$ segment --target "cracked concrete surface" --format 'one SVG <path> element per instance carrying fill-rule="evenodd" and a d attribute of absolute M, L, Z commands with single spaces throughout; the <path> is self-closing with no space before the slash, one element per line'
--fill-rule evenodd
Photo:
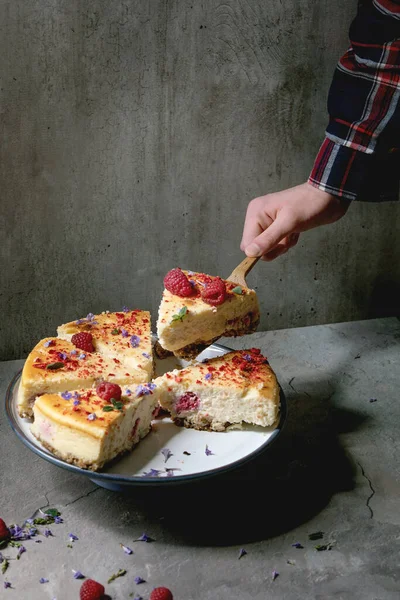
<path fill-rule="evenodd" d="M 400 534 L 399 404 L 398 399 L 400 324 L 397 319 L 381 319 L 372 321 L 257 333 L 248 338 L 224 341 L 233 347 L 259 346 L 268 356 L 288 397 L 289 413 L 284 432 L 271 449 L 252 463 L 224 477 L 171 489 L 132 489 L 128 494 L 117 494 L 94 486 L 87 477 L 77 476 L 49 464 L 30 452 L 13 434 L 2 410 L 0 419 L 1 453 L 1 486 L 0 515 L 9 522 L 21 522 L 41 507 L 58 507 L 65 523 L 51 526 L 53 536 L 38 544 L 28 540 L 27 549 L 19 561 L 11 561 L 6 576 L 15 589 L 0 591 L 1 598 L 72 600 L 77 597 L 80 583 L 72 578 L 72 568 L 105 583 L 109 576 L 123 567 L 128 573 L 105 587 L 112 600 L 124 600 L 137 593 L 147 600 L 153 585 L 165 585 L 173 591 L 175 600 L 297 600 L 309 599 L 398 600 L 400 593 L 398 557 Z M 0 363 L 0 381 L 3 397 L 9 380 L 23 362 Z M 134 542 L 144 532 L 156 540 L 152 544 Z M 319 530 L 325 533 L 320 541 L 310 541 L 308 535 Z M 68 533 L 76 534 L 80 539 L 68 547 Z M 317 552 L 315 545 L 333 545 L 331 550 Z M 125 555 L 120 544 L 130 546 L 135 554 Z M 139 587 L 133 582 L 137 575 L 147 580 Z M 39 577 L 49 578 L 49 583 L 40 585 Z M 248 552 L 238 561 L 240 547 Z M 304 546 L 301 550 L 291 546 L 298 541 Z M 272 571 L 279 571 L 279 577 L 273 582 Z"/>

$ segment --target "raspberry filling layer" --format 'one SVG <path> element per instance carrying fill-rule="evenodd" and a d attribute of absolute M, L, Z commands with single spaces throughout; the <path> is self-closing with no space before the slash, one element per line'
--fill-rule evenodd
<path fill-rule="evenodd" d="M 191 392 L 187 392 L 181 396 L 177 401 L 175 407 L 176 412 L 178 413 L 197 410 L 200 405 L 200 399 L 195 393 Z"/>

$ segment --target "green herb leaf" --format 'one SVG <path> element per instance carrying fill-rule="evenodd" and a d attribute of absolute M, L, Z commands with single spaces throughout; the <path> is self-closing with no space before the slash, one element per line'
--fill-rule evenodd
<path fill-rule="evenodd" d="M 0 550 L 7 547 L 8 543 L 8 540 L 4 540 L 0 542 Z"/>
<path fill-rule="evenodd" d="M 319 531 L 316 532 L 309 535 L 309 540 L 315 541 L 314 540 L 322 539 L 325 532 Z"/>
<path fill-rule="evenodd" d="M 111 405 L 107 405 L 103 406 L 103 411 L 106 412 L 110 412 L 114 410 L 114 407 Z"/>
<path fill-rule="evenodd" d="M 2 574 L 5 574 L 6 571 L 9 566 L 9 561 L 6 559 L 4 559 L 2 563 L 2 567 L 1 568 Z"/>
<path fill-rule="evenodd" d="M 56 517 L 61 515 L 61 514 L 57 509 L 51 508 L 44 511 L 45 513 L 46 514 L 52 517 Z"/>
<path fill-rule="evenodd" d="M 68 549 L 69 548 L 73 548 L 72 544 L 67 544 Z"/>
<path fill-rule="evenodd" d="M 110 334 L 114 335 L 118 335 L 120 333 L 120 329 L 116 328 L 110 332 L 112 333 Z"/>
<path fill-rule="evenodd" d="M 23 545 L 19 542 L 15 542 L 17 541 L 10 540 L 9 543 L 10 546 L 13 547 L 20 547 Z"/>
<path fill-rule="evenodd" d="M 172 321 L 170 322 L 179 321 L 177 320 L 182 321 L 183 319 L 186 315 L 188 311 L 187 307 L 185 306 L 179 310 L 178 314 L 176 314 L 172 316 Z"/>
<path fill-rule="evenodd" d="M 243 291 L 241 287 L 240 286 L 236 286 L 236 287 L 232 289 L 232 292 L 236 294 L 242 294 Z"/>
<path fill-rule="evenodd" d="M 53 517 L 49 516 L 48 518 L 35 518 L 33 522 L 34 524 L 39 525 L 44 525 L 53 523 L 54 521 Z"/>
<path fill-rule="evenodd" d="M 123 402 L 119 401 L 115 400 L 117 399 L 112 398 L 111 401 L 115 409 L 120 410 L 122 410 L 123 406 Z"/>
<path fill-rule="evenodd" d="M 49 370 L 55 370 L 60 369 L 64 367 L 64 363 L 60 362 L 54 362 L 56 363 L 51 363 L 47 365 L 46 364 L 46 369 Z"/>
<path fill-rule="evenodd" d="M 316 544 L 315 549 L 320 552 L 321 551 L 331 550 L 333 546 L 333 544 L 329 543 L 330 544 L 322 545 L 317 545 Z"/>
<path fill-rule="evenodd" d="M 116 579 L 117 578 L 122 576 L 126 574 L 126 570 L 124 569 L 119 569 L 119 571 L 115 574 L 111 575 L 109 579 L 108 578 L 108 583 L 110 583 Z"/>

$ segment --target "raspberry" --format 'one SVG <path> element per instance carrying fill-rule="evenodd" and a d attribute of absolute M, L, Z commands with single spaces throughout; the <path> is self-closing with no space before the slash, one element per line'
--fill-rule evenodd
<path fill-rule="evenodd" d="M 104 586 L 95 581 L 91 579 L 87 579 L 89 580 L 84 581 L 80 589 L 80 600 L 100 600 L 104 597 L 105 590 Z"/>
<path fill-rule="evenodd" d="M 96 392 L 98 396 L 102 399 L 106 401 L 110 401 L 113 399 L 119 401 L 121 397 L 122 391 L 119 385 L 113 383 L 105 382 L 101 382 L 96 388 Z"/>
<path fill-rule="evenodd" d="M 173 596 L 170 590 L 164 587 L 160 587 L 156 588 L 151 592 L 149 600 L 173 600 Z"/>
<path fill-rule="evenodd" d="M 211 283 L 207 284 L 205 288 L 201 292 L 201 296 L 204 302 L 214 306 L 221 305 L 225 300 L 226 296 L 226 292 L 225 283 L 219 278 L 215 278 Z"/>
<path fill-rule="evenodd" d="M 188 279 L 185 275 L 180 268 L 176 268 L 169 271 L 164 278 L 164 285 L 167 290 L 173 294 L 182 297 L 188 297 L 192 295 L 193 289 Z"/>
<path fill-rule="evenodd" d="M 73 335 L 72 336 L 71 340 L 74 346 L 87 352 L 94 352 L 93 341 L 93 337 L 91 333 L 85 332 L 81 332 Z"/>
<path fill-rule="evenodd" d="M 10 532 L 6 525 L 6 524 L 3 519 L 0 518 L 0 542 L 6 540 L 8 540 L 10 537 Z"/>
<path fill-rule="evenodd" d="M 189 391 L 183 394 L 178 400 L 175 407 L 176 412 L 179 413 L 198 409 L 200 404 L 200 400 L 198 396 L 194 393 Z"/>

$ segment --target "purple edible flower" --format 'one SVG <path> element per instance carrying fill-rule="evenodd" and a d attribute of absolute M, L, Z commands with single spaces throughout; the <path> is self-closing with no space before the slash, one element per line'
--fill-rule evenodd
<path fill-rule="evenodd" d="M 76 400 L 73 401 L 73 405 L 76 406 L 78 406 L 80 403 L 80 401 L 76 399 Z"/>
<path fill-rule="evenodd" d="M 189 272 L 188 270 L 188 275 L 191 276 L 195 275 L 194 274 L 194 272 L 190 270 Z"/>
<path fill-rule="evenodd" d="M 83 323 L 84 321 L 84 319 L 79 319 L 75 321 L 75 324 L 79 325 Z"/>
<path fill-rule="evenodd" d="M 293 544 L 292 543 L 292 547 L 295 547 L 297 549 L 303 549 L 304 547 L 301 543 L 297 542 Z"/>
<path fill-rule="evenodd" d="M 124 552 L 129 555 L 131 555 L 133 553 L 132 549 L 131 549 L 128 547 L 122 544 L 121 543 L 121 547 L 122 547 Z"/>
<path fill-rule="evenodd" d="M 127 396 L 130 396 L 132 393 L 130 389 L 128 389 L 125 391 L 125 395 Z"/>
<path fill-rule="evenodd" d="M 189 278 L 189 282 L 193 288 L 196 284 L 196 282 L 194 280 L 190 279 Z"/>
<path fill-rule="evenodd" d="M 92 413 L 88 415 L 87 420 L 92 421 L 96 420 L 97 417 L 95 413 Z"/>
<path fill-rule="evenodd" d="M 72 350 L 71 352 L 70 350 L 70 355 L 75 356 L 77 354 L 77 350 Z"/>
<path fill-rule="evenodd" d="M 11 588 L 11 583 L 7 581 L 4 581 L 4 587 L 5 589 L 10 588 Z"/>
<path fill-rule="evenodd" d="M 127 306 L 123 306 L 122 311 L 125 313 L 129 312 L 129 308 Z"/>
<path fill-rule="evenodd" d="M 165 459 L 165 463 L 167 462 L 169 458 L 173 456 L 173 453 L 167 448 L 165 448 L 161 450 L 161 455 L 162 453 Z"/>
<path fill-rule="evenodd" d="M 86 358 L 86 354 L 85 353 L 81 353 L 78 358 L 82 360 Z"/>
<path fill-rule="evenodd" d="M 275 581 L 275 580 L 279 575 L 279 574 L 275 569 L 272 573 L 272 580 Z"/>
<path fill-rule="evenodd" d="M 29 528 L 28 531 L 29 531 L 29 535 L 33 537 L 34 536 L 36 535 L 37 531 L 37 529 L 33 527 L 34 528 Z"/>
<path fill-rule="evenodd" d="M 130 343 L 133 348 L 135 348 L 139 346 L 140 342 L 140 337 L 136 335 L 132 335 L 130 339 Z"/>
<path fill-rule="evenodd" d="M 161 471 L 156 469 L 150 469 L 150 471 L 146 472 L 143 473 L 143 477 L 159 477 L 161 473 Z"/>
<path fill-rule="evenodd" d="M 50 529 L 44 529 L 44 534 L 46 538 L 51 537 L 49 536 L 53 536 L 53 535 Z"/>
<path fill-rule="evenodd" d="M 30 536 L 25 533 L 23 529 L 20 526 L 16 525 L 13 527 L 9 528 L 11 536 L 13 540 L 20 540 L 29 539 Z"/>
<path fill-rule="evenodd" d="M 252 360 L 251 356 L 248 354 L 244 354 L 243 357 L 243 359 L 249 362 L 253 361 Z"/>
<path fill-rule="evenodd" d="M 48 582 L 50 581 L 46 578 L 42 577 L 41 579 L 40 577 L 39 583 L 43 584 Z"/>
<path fill-rule="evenodd" d="M 207 373 L 205 376 L 205 380 L 210 380 L 212 377 L 212 373 Z"/>
<path fill-rule="evenodd" d="M 149 354 L 145 352 L 143 352 L 142 355 L 143 356 L 147 359 L 150 359 L 151 358 L 150 354 Z"/>
<path fill-rule="evenodd" d="M 93 313 L 89 313 L 86 318 L 87 321 L 93 321 L 94 317 L 94 314 Z"/>
<path fill-rule="evenodd" d="M 129 336 L 129 332 L 126 329 L 122 328 L 121 329 L 121 333 L 124 338 Z"/>
<path fill-rule="evenodd" d="M 206 445 L 205 450 L 206 457 L 207 456 L 209 456 L 215 454 L 209 449 L 208 445 Z"/>
<path fill-rule="evenodd" d="M 65 392 L 61 393 L 61 397 L 66 400 L 70 400 L 72 397 L 72 393 L 67 391 L 68 392 Z"/>
<path fill-rule="evenodd" d="M 133 600 L 142 600 L 144 599 L 140 596 L 135 596 Z"/>
<path fill-rule="evenodd" d="M 134 580 L 136 584 L 139 584 L 137 585 L 147 582 L 144 579 L 139 576 L 136 576 Z"/>
<path fill-rule="evenodd" d="M 49 348 L 47 347 L 53 346 L 55 342 L 53 341 L 55 340 L 48 340 L 44 343 L 44 347 Z"/>
<path fill-rule="evenodd" d="M 59 516 L 55 516 L 57 517 L 54 517 L 54 520 L 55 524 L 59 524 L 63 523 L 63 519 Z M 74 403 L 75 405 L 75 402 Z"/>
<path fill-rule="evenodd" d="M 72 569 L 72 571 L 74 579 L 82 579 L 86 577 L 78 570 L 76 570 Z"/>
<path fill-rule="evenodd" d="M 34 520 L 33 518 L 29 518 L 27 519 L 26 519 L 25 523 L 29 524 L 33 524 Z"/>
<path fill-rule="evenodd" d="M 79 538 L 75 535 L 71 533 L 69 535 L 69 540 L 72 542 L 77 541 Z"/>
<path fill-rule="evenodd" d="M 78 392 L 74 392 L 73 394 L 73 398 L 75 399 L 79 399 L 80 398 L 80 394 Z"/>
<path fill-rule="evenodd" d="M 245 555 L 247 554 L 247 551 L 243 548 L 241 548 L 239 552 L 238 560 L 239 559 L 240 559 Z"/>
<path fill-rule="evenodd" d="M 24 546 L 20 546 L 18 550 L 17 556 L 18 560 L 20 556 L 25 552 L 26 552 L 26 548 Z"/>
<path fill-rule="evenodd" d="M 151 383 L 141 384 L 136 388 L 136 396 L 140 397 L 140 396 L 152 394 L 153 390 L 156 388 L 156 384 L 149 382 Z"/>
<path fill-rule="evenodd" d="M 145 533 L 143 533 L 136 541 L 149 542 L 147 543 L 154 541 L 152 538 Z"/>
<path fill-rule="evenodd" d="M 58 355 L 61 360 L 67 360 L 68 356 L 67 354 L 63 352 L 59 352 Z"/>

